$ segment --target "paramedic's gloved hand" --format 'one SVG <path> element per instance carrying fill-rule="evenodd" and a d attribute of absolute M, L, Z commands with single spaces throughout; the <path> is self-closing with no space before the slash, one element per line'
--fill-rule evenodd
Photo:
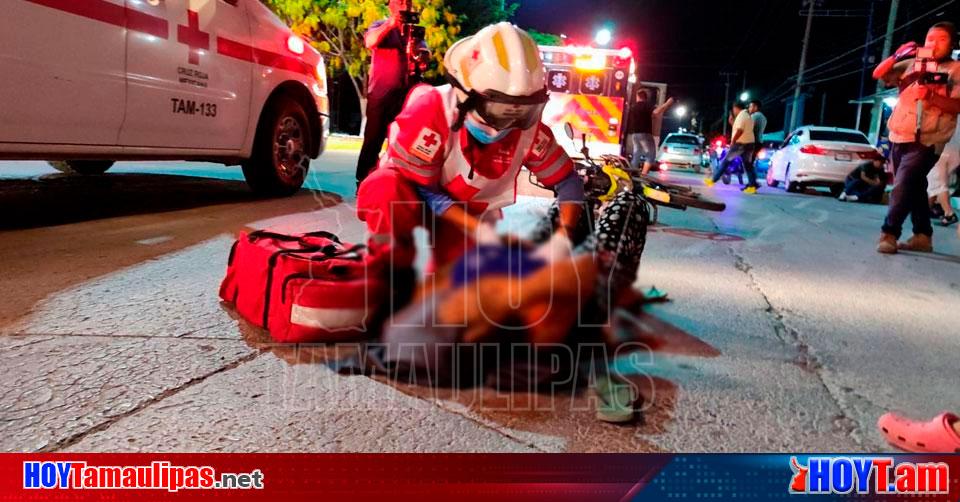
<path fill-rule="evenodd" d="M 481 222 L 476 227 L 474 238 L 477 244 L 482 245 L 501 245 L 501 239 L 493 223 Z"/>
<path fill-rule="evenodd" d="M 573 244 L 565 232 L 555 232 L 549 240 L 539 246 L 534 252 L 533 256 L 546 262 L 550 263 L 571 258 Z"/>

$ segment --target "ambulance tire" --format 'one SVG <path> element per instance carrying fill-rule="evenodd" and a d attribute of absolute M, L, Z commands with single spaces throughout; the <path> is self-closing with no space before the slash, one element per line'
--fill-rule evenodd
<path fill-rule="evenodd" d="M 287 196 L 295 194 L 303 184 L 309 169 L 312 134 L 309 121 L 302 105 L 290 98 L 281 96 L 271 102 L 261 118 L 255 138 L 251 157 L 240 163 L 247 183 L 255 193 L 270 196 Z"/>
<path fill-rule="evenodd" d="M 97 175 L 104 174 L 114 163 L 114 161 L 102 160 L 72 160 L 70 161 L 51 161 L 47 162 L 55 169 L 66 174 L 93 175 Z"/>

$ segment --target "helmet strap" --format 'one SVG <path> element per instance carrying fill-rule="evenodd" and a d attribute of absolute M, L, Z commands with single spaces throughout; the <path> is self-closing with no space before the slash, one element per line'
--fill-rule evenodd
<path fill-rule="evenodd" d="M 457 118 L 451 128 L 453 132 L 459 131 L 463 126 L 467 113 L 475 108 L 479 96 L 477 92 L 473 90 L 468 90 L 453 76 L 448 71 L 444 75 L 446 81 L 454 87 L 468 96 L 465 100 L 457 104 L 458 113 Z"/>

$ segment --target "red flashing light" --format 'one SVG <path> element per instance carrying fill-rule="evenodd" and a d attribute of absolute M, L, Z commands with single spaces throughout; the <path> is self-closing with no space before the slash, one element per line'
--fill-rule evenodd
<path fill-rule="evenodd" d="M 619 52 L 618 56 L 623 59 L 628 59 L 632 57 L 632 50 L 628 47 L 622 47 L 619 51 Z"/>
<path fill-rule="evenodd" d="M 800 152 L 802 153 L 814 155 L 827 155 L 828 151 L 819 146 L 810 144 L 811 145 L 806 145 L 800 148 Z"/>

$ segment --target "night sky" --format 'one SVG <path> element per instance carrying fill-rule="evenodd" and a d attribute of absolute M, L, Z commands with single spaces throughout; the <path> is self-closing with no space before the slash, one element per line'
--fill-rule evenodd
<path fill-rule="evenodd" d="M 638 48 L 640 79 L 668 83 L 671 94 L 704 117 L 705 128 L 712 121 L 718 128 L 724 100 L 724 80 L 718 75 L 722 71 L 738 72 L 731 86 L 731 99 L 740 94 L 746 73 L 746 87 L 753 95 L 762 97 L 770 123 L 768 131 L 782 130 L 785 98 L 792 97 L 792 85 L 786 84 L 797 72 L 805 23 L 800 0 L 730 0 L 724 1 L 668 0 L 520 0 L 520 9 L 513 21 L 521 27 L 557 34 L 563 33 L 575 40 L 588 41 L 600 26 L 613 26 L 615 47 L 626 43 Z M 825 126 L 854 127 L 856 107 L 847 103 L 858 96 L 863 47 L 827 66 L 815 66 L 866 42 L 867 20 L 865 16 L 848 18 L 814 17 L 808 59 L 809 81 L 827 80 L 804 88 L 810 93 L 804 123 L 819 123 L 822 100 L 826 94 Z M 898 27 L 914 19 L 915 23 L 894 33 L 894 49 L 909 39 L 921 42 L 928 27 L 941 20 L 951 20 L 960 25 L 960 0 L 901 0 L 897 22 Z M 821 0 L 818 9 L 847 9 L 867 14 L 871 0 Z M 891 0 L 876 0 L 873 34 L 881 38 L 885 30 Z M 879 57 L 883 43 L 871 45 L 873 56 Z M 875 86 L 867 73 L 866 94 L 871 94 Z"/>

